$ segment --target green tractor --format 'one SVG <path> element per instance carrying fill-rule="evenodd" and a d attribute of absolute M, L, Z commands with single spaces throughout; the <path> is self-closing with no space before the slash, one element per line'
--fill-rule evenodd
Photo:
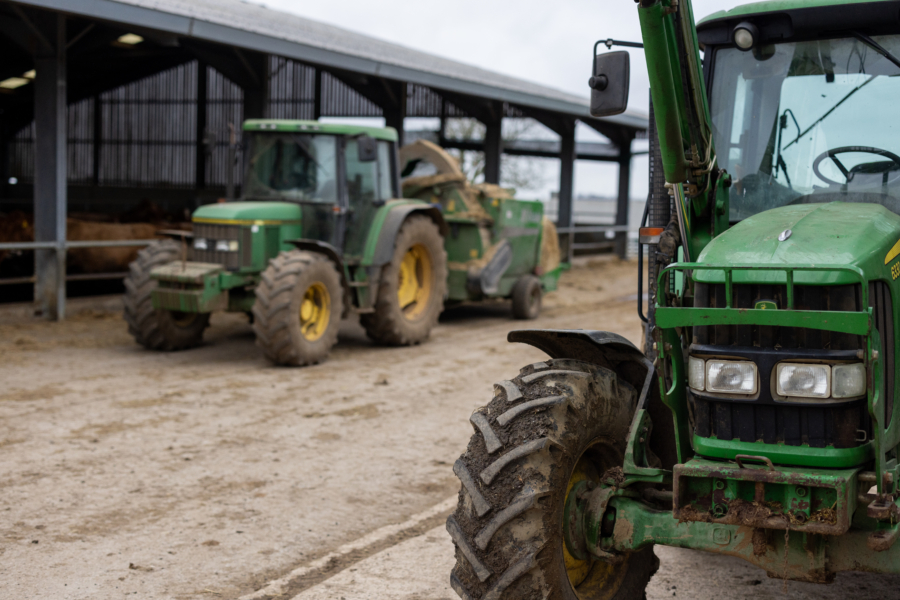
<path fill-rule="evenodd" d="M 779 579 L 829 583 L 841 571 L 900 574 L 900 447 L 900 410 L 896 410 L 900 289 L 900 137 L 893 130 L 900 79 L 900 1 L 763 1 L 711 15 L 695 26 L 690 0 L 639 0 L 637 8 L 651 84 L 651 186 L 640 242 L 648 247 L 650 277 L 644 353 L 620 335 L 599 331 L 512 331 L 508 340 L 533 345 L 549 356 L 494 385 L 494 398 L 470 417 L 476 433 L 453 470 L 462 482 L 458 507 L 446 524 L 457 550 L 451 585 L 465 599 L 639 600 L 659 564 L 652 546 L 665 545 L 740 557 Z M 595 55 L 590 109 L 596 117 L 624 111 L 628 93 L 628 53 L 618 51 Z"/>
<path fill-rule="evenodd" d="M 511 297 L 515 317 L 536 318 L 544 290 L 554 290 L 563 265 L 553 253 L 556 232 L 544 222 L 541 202 L 515 200 L 497 186 L 476 186 L 441 172 L 407 180 L 410 198 L 402 199 L 396 130 L 389 128 L 371 128 L 304 121 L 251 120 L 245 123 L 247 166 L 241 201 L 205 205 L 193 212 L 193 233 L 168 232 L 174 239 L 161 240 L 141 251 L 125 281 L 125 318 L 136 341 L 147 348 L 170 351 L 198 346 L 214 310 L 249 313 L 259 345 L 268 359 L 277 364 L 301 366 L 323 361 L 337 340 L 340 318 L 356 312 L 370 338 L 385 345 L 414 345 L 426 340 L 446 302 Z M 415 145 L 407 162 L 412 168 L 427 158 L 440 162 L 440 150 L 425 151 Z"/>

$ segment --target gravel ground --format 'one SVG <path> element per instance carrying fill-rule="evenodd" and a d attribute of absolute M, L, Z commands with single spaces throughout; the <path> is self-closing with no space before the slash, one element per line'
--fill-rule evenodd
<path fill-rule="evenodd" d="M 455 598 L 446 583 L 453 550 L 440 524 L 448 512 L 434 511 L 459 489 L 451 468 L 473 432 L 467 416 L 491 398 L 492 382 L 515 375 L 521 366 L 544 358 L 537 349 L 505 343 L 507 331 L 524 327 L 609 329 L 639 343 L 640 329 L 635 308 L 636 264 L 594 259 L 563 275 L 560 292 L 548 295 L 541 319 L 527 324 L 510 320 L 508 303 L 466 306 L 446 312 L 427 345 L 396 349 L 372 347 L 356 322 L 344 322 L 339 344 L 326 364 L 302 369 L 273 368 L 262 359 L 243 315 L 215 315 L 204 347 L 168 355 L 144 351 L 132 342 L 113 301 L 73 301 L 68 322 L 58 324 L 33 320 L 19 307 L 0 308 L 0 487 L 0 598 L 242 598 L 284 577 L 284 598 Z M 721 597 L 725 584 L 732 598 L 767 598 L 782 591 L 781 585 L 753 568 L 725 558 L 662 549 L 663 567 L 652 583 L 647 597 Z M 856 598 L 891 598 L 876 590 L 900 589 L 900 579 L 854 576 Z"/>

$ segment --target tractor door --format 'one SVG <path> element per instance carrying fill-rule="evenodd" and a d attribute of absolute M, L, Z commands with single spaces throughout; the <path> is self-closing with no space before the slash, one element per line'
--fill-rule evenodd
<path fill-rule="evenodd" d="M 344 247 L 344 257 L 358 257 L 362 256 L 370 226 L 376 212 L 386 201 L 397 196 L 399 191 L 395 189 L 395 173 L 393 144 L 387 141 L 347 137 L 344 141 L 344 175 L 347 206 Z M 364 147 L 367 143 L 375 146 L 369 151 Z"/>

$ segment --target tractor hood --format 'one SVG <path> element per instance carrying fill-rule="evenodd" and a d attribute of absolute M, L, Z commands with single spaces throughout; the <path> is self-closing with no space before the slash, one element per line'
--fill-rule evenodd
<path fill-rule="evenodd" d="M 295 203 L 282 202 L 247 201 L 249 202 L 234 202 L 211 204 L 199 207 L 193 214 L 192 222 L 203 223 L 253 225 L 299 223 L 301 218 L 301 206 Z"/>
<path fill-rule="evenodd" d="M 805 204 L 776 208 L 745 219 L 711 241 L 695 262 L 716 265 L 794 265 L 798 266 L 849 265 L 860 267 L 869 279 L 888 279 L 889 265 L 900 256 L 900 216 L 877 204 L 833 202 L 826 204 Z M 850 284 L 857 281 L 852 275 L 835 271 L 796 272 L 794 281 L 810 285 Z M 735 271 L 734 281 L 752 283 L 785 283 L 785 274 L 779 271 Z M 696 270 L 694 276 L 695 280 L 708 283 L 724 283 L 724 272 Z M 779 241 L 779 236 L 788 229 L 792 233 L 783 241 Z"/>

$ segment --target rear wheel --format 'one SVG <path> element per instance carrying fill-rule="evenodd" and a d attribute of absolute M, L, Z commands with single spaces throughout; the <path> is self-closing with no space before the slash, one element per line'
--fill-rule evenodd
<path fill-rule="evenodd" d="M 171 311 L 153 308 L 151 294 L 157 287 L 157 281 L 150 278 L 150 273 L 153 268 L 181 259 L 182 247 L 173 240 L 162 240 L 149 245 L 138 253 L 137 259 L 129 265 L 129 273 L 125 280 L 124 315 L 129 331 L 138 343 L 149 349 L 167 351 L 181 350 L 197 346 L 201 343 L 204 330 L 208 327 L 210 314 Z"/>
<path fill-rule="evenodd" d="M 295 250 L 279 254 L 262 274 L 253 309 L 253 326 L 259 345 L 268 359 L 279 365 L 303 366 L 317 363 L 325 359 L 336 342 L 342 310 L 342 288 L 340 275 L 331 260 L 321 254 L 305 251 Z"/>
<path fill-rule="evenodd" d="M 595 559 L 578 560 L 569 554 L 564 541 L 563 516 L 568 494 L 579 480 L 599 481 L 609 469 L 622 466 L 627 435 L 637 399 L 636 390 L 610 370 L 592 364 L 566 359 L 555 359 L 525 367 L 515 379 L 494 384 L 498 393 L 487 406 L 475 412 L 470 419 L 476 431 L 465 453 L 453 466 L 462 483 L 457 510 L 447 521 L 447 528 L 456 545 L 456 565 L 451 575 L 451 585 L 463 600 L 524 600 L 537 599 L 568 600 L 638 600 L 644 597 L 644 589 L 659 565 L 651 547 L 627 555 L 616 566 Z"/>
<path fill-rule="evenodd" d="M 540 279 L 532 275 L 526 275 L 518 280 L 514 285 L 511 296 L 512 302 L 512 313 L 515 319 L 529 320 L 536 319 L 540 313 L 542 302 L 542 285 Z"/>
<path fill-rule="evenodd" d="M 447 278 L 446 253 L 439 229 L 430 218 L 422 216 L 412 216 L 404 223 L 397 236 L 394 253 L 391 262 L 384 268 L 376 297 L 375 313 L 361 315 L 361 322 L 369 337 L 380 343 L 391 345 L 409 345 L 419 343 L 427 339 L 442 310 Z"/>

